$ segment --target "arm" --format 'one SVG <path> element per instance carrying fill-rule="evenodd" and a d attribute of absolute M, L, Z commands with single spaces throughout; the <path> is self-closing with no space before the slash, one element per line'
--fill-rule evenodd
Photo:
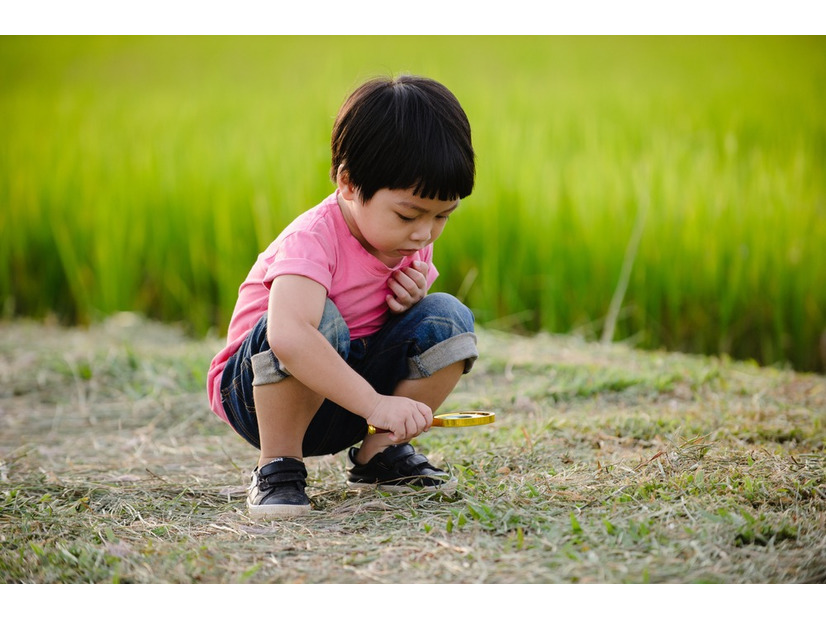
<path fill-rule="evenodd" d="M 350 368 L 318 330 L 326 299 L 326 290 L 319 283 L 301 276 L 286 275 L 277 277 L 273 282 L 270 293 L 268 315 L 268 341 L 275 355 L 296 379 L 316 393 L 365 418 L 370 425 L 390 431 L 392 441 L 406 441 L 429 429 L 432 423 L 432 412 L 427 405 L 404 397 L 388 396 L 377 393 L 367 381 Z"/>

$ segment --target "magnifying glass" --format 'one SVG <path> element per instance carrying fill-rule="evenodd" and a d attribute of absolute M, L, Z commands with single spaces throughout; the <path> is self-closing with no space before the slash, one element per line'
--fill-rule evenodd
<path fill-rule="evenodd" d="M 433 415 L 433 427 L 455 428 L 485 425 L 495 422 L 495 414 L 489 411 L 471 410 L 465 410 L 461 411 L 449 412 Z M 368 434 L 372 435 L 378 433 L 389 432 L 382 429 L 376 429 L 373 425 L 368 425 Z"/>

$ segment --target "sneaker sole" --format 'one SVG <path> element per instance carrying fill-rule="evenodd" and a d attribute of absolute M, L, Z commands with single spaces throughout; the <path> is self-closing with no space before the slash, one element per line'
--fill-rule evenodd
<path fill-rule="evenodd" d="M 385 484 L 347 481 L 348 487 L 354 490 L 378 490 L 391 493 L 409 493 L 448 494 L 454 492 L 458 487 L 458 482 L 455 478 L 445 482 L 438 486 L 418 486 L 412 483 L 402 484 Z"/>
<path fill-rule="evenodd" d="M 257 519 L 263 519 L 284 517 L 305 515 L 311 511 L 311 505 L 270 504 L 260 505 L 250 505 L 248 502 L 247 506 L 250 517 Z"/>

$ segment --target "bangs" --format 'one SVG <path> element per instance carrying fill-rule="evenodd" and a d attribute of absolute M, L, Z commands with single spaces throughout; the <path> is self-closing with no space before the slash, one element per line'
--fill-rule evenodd
<path fill-rule="evenodd" d="M 416 124 L 402 125 L 387 129 L 384 135 L 392 138 L 384 144 L 377 144 L 371 156 L 366 163 L 369 168 L 364 171 L 367 178 L 373 180 L 374 192 L 384 187 L 391 189 L 409 189 L 422 198 L 437 198 L 441 200 L 461 199 L 471 194 L 474 184 L 475 166 L 473 153 L 465 151 L 446 137 L 439 128 L 421 127 Z M 355 172 L 350 170 L 357 185 Z"/>
<path fill-rule="evenodd" d="M 392 82 L 384 81 L 372 83 L 373 87 L 355 101 L 348 101 L 337 120 L 333 135 L 333 175 L 342 163 L 366 202 L 380 189 L 409 189 L 419 197 L 443 200 L 461 199 L 471 194 L 475 178 L 475 156 L 471 142 L 470 124 L 458 101 L 444 86 L 432 80 L 407 77 Z M 358 90 L 351 99 L 360 95 Z"/>

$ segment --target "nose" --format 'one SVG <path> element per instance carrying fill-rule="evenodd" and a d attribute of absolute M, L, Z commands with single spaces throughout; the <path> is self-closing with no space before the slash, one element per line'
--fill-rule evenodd
<path fill-rule="evenodd" d="M 431 237 L 431 223 L 425 222 L 415 228 L 410 235 L 410 239 L 417 242 L 428 242 Z"/>

